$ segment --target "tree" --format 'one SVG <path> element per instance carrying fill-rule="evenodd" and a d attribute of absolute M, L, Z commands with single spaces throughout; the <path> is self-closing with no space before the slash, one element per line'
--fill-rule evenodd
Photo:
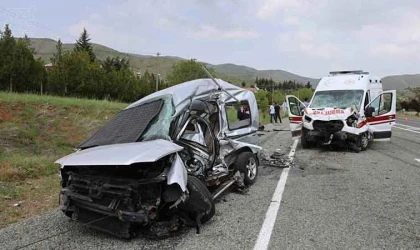
<path fill-rule="evenodd" d="M 294 95 L 300 99 L 302 101 L 306 98 L 308 98 L 309 101 L 312 97 L 313 93 L 312 89 L 304 88 L 302 88 L 296 91 L 292 92 L 292 95 Z"/>
<path fill-rule="evenodd" d="M 26 35 L 22 38 L 16 39 L 12 36 L 12 31 L 6 23 L 4 32 L 1 32 L 0 41 L 0 89 L 5 90 L 21 92 L 37 92 L 41 89 L 39 87 L 44 78 L 45 69 L 42 61 L 34 59 L 34 49 L 30 48 L 30 40 Z"/>
<path fill-rule="evenodd" d="M 418 113 L 415 115 L 419 116 L 420 112 L 420 87 L 409 87 L 408 89 L 412 94 L 413 96 L 411 102 L 410 100 L 410 105 L 412 109 L 413 109 Z"/>
<path fill-rule="evenodd" d="M 7 23 L 3 32 L 1 32 L 0 53 L 1 51 L 0 62 L 0 77 L 2 82 L 1 87 L 2 89 L 6 89 L 8 84 L 9 91 L 13 91 L 13 79 L 14 73 L 12 68 L 13 68 L 15 57 L 15 51 L 16 41 L 14 37 L 12 36 L 12 32 Z"/>
<path fill-rule="evenodd" d="M 113 58 L 107 57 L 101 64 L 105 72 L 109 72 L 112 70 L 120 71 L 122 69 L 128 69 L 129 67 L 129 60 L 124 58 L 122 59 L 118 58 L 120 57 Z"/>
<path fill-rule="evenodd" d="M 267 92 L 263 91 L 258 91 L 255 93 L 255 97 L 257 102 L 258 107 L 260 110 L 265 111 L 267 108 L 268 110 L 269 102 L 267 95 Z"/>
<path fill-rule="evenodd" d="M 283 92 L 278 91 L 274 91 L 273 94 L 273 98 L 272 98 L 273 100 L 272 101 L 276 103 L 282 104 L 285 100 L 285 96 Z"/>
<path fill-rule="evenodd" d="M 171 86 L 196 79 L 207 78 L 209 77 L 207 75 L 201 67 L 205 65 L 194 60 L 185 60 L 174 64 L 171 73 L 167 76 L 166 80 L 170 87 Z M 214 77 L 214 70 L 212 69 L 207 69 Z"/>
<path fill-rule="evenodd" d="M 76 41 L 75 47 L 75 51 L 79 51 L 77 52 L 83 51 L 87 52 L 90 58 L 90 62 L 94 62 L 96 58 L 95 54 L 94 54 L 92 45 L 90 42 L 89 34 L 88 34 L 86 29 L 84 27 L 83 31 L 80 36 Z"/>
<path fill-rule="evenodd" d="M 312 89 L 312 87 L 310 82 L 309 80 L 305 86 L 306 88 L 311 89 Z"/>
<path fill-rule="evenodd" d="M 50 59 L 54 67 L 55 66 L 60 66 L 60 65 L 62 61 L 62 53 L 63 55 L 62 47 L 62 43 L 60 39 L 57 42 L 56 49 L 56 53 L 53 53 L 53 57 Z"/>

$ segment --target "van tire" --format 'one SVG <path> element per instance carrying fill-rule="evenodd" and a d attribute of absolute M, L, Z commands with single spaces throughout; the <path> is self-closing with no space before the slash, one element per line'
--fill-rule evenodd
<path fill-rule="evenodd" d="M 302 128 L 301 141 L 302 148 L 306 149 L 310 148 L 310 142 L 308 142 L 307 138 L 306 129 Z"/>
<path fill-rule="evenodd" d="M 188 213 L 191 220 L 195 220 L 197 214 L 202 214 L 200 221 L 202 223 L 206 222 L 212 218 L 215 214 L 215 204 L 212 196 L 210 192 L 203 182 L 198 178 L 192 175 L 188 175 L 187 184 L 187 188 L 189 192 L 189 196 L 185 203 L 179 205 L 182 210 Z"/>
<path fill-rule="evenodd" d="M 257 178 L 258 174 L 258 162 L 255 155 L 251 152 L 247 151 L 239 154 L 235 162 L 236 169 L 240 172 L 244 174 L 244 184 L 247 186 L 254 184 Z"/>
<path fill-rule="evenodd" d="M 365 151 L 368 147 L 369 145 L 369 141 L 368 134 L 366 133 L 364 133 L 360 135 L 359 139 L 360 147 L 361 151 Z"/>

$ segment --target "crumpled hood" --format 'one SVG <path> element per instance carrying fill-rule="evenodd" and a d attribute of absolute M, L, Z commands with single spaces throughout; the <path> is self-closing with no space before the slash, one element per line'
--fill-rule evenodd
<path fill-rule="evenodd" d="M 324 121 L 335 120 L 343 120 L 347 119 L 350 115 L 354 113 L 355 110 L 349 107 L 349 108 L 345 109 L 341 109 L 327 108 L 320 110 L 321 109 L 316 109 L 306 108 L 305 116 L 306 115 L 310 117 L 314 120 L 320 120 Z"/>
<path fill-rule="evenodd" d="M 166 140 L 159 139 L 157 140 L 140 142 L 116 144 L 95 147 L 75 152 L 60 159 L 55 162 L 61 164 L 61 166 L 81 166 L 104 165 L 130 165 L 134 163 L 147 162 L 154 162 L 166 156 L 183 150 L 183 147 Z"/>

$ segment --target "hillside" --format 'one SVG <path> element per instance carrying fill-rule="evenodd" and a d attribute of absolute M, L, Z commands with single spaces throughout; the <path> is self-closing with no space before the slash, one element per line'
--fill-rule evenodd
<path fill-rule="evenodd" d="M 243 81 L 249 84 L 253 84 L 256 77 L 272 78 L 276 81 L 293 80 L 304 83 L 310 81 L 314 88 L 320 80 L 301 76 L 282 70 L 258 70 L 250 67 L 228 63 L 216 65 L 205 63 L 208 67 L 215 69 L 219 77 L 231 82 L 238 84 Z M 102 60 L 109 56 L 114 57 L 126 58 L 130 60 L 131 67 L 137 72 L 143 72 L 147 70 L 153 72 L 157 72 L 157 58 L 153 55 L 143 55 L 128 53 L 124 53 L 99 44 L 93 44 L 94 51 L 98 58 Z M 409 86 L 420 86 L 420 74 L 414 75 L 404 75 L 388 76 L 383 78 L 384 89 L 396 89 L 400 91 L 404 90 Z M 43 38 L 31 38 L 31 46 L 35 49 L 37 57 L 41 57 L 45 62 L 49 62 L 55 51 L 56 41 L 51 39 Z M 182 58 L 173 56 L 160 56 L 159 63 L 160 73 L 165 77 L 171 70 L 174 63 L 180 60 L 186 60 Z M 68 51 L 73 50 L 74 44 L 63 44 L 63 50 Z"/>
<path fill-rule="evenodd" d="M 388 90 L 395 89 L 399 91 L 404 91 L 406 88 L 411 87 L 420 87 L 420 74 L 414 74 L 412 75 L 403 75 L 389 76 L 382 78 L 383 86 L 384 84 L 384 89 Z"/>
<path fill-rule="evenodd" d="M 0 92 L 0 228 L 6 225 L 49 209 L 57 207 L 57 200 L 59 189 L 58 165 L 54 164 L 54 161 L 69 153 L 73 152 L 73 148 L 82 142 L 115 114 L 127 106 L 127 104 L 102 101 L 21 94 L 13 94 Z M 20 204 L 16 208 L 13 204 Z"/>
<path fill-rule="evenodd" d="M 280 70 L 258 70 L 245 66 L 238 65 L 232 64 L 222 64 L 218 65 L 208 65 L 215 69 L 219 73 L 232 77 L 239 79 L 242 81 L 249 82 L 251 81 L 252 84 L 256 77 L 263 78 L 273 78 L 275 81 L 294 80 L 298 82 L 306 83 L 309 81 L 311 82 L 312 86 L 316 86 L 319 80 L 311 78 L 299 76 L 286 71 Z"/>
<path fill-rule="evenodd" d="M 232 64 L 226 64 L 214 65 L 203 62 L 209 67 L 215 69 L 219 77 L 237 84 L 243 81 L 249 84 L 253 83 L 256 77 L 264 77 L 268 78 L 272 77 L 276 81 L 293 80 L 304 83 L 310 80 L 314 87 L 317 84 L 318 80 L 300 76 L 281 70 L 258 70 L 249 67 Z M 157 72 L 157 56 L 132 54 L 120 52 L 102 45 L 93 43 L 93 48 L 98 59 L 103 60 L 108 56 L 113 57 L 119 56 L 121 58 L 126 58 L 130 60 L 130 64 L 134 71 L 142 73 L 147 70 L 151 72 Z M 41 38 L 31 38 L 31 46 L 35 49 L 37 57 L 41 57 L 45 62 L 49 62 L 55 51 L 56 41 L 51 39 Z M 159 63 L 160 73 L 165 77 L 171 70 L 174 63 L 180 60 L 186 60 L 182 58 L 171 56 L 161 56 L 159 59 Z M 63 51 L 69 51 L 74 48 L 74 44 L 63 44 Z"/>

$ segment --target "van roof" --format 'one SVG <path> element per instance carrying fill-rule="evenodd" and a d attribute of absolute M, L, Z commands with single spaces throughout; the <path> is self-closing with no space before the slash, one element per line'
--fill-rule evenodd
<path fill-rule="evenodd" d="M 334 72 L 330 72 L 329 76 L 321 78 L 320 82 L 316 88 L 316 91 L 337 90 L 346 90 L 344 89 L 354 90 L 358 89 L 361 90 L 365 90 L 369 89 L 369 85 L 374 84 L 381 84 L 381 80 L 379 77 L 371 76 L 368 72 L 358 71 L 336 71 Z"/>

